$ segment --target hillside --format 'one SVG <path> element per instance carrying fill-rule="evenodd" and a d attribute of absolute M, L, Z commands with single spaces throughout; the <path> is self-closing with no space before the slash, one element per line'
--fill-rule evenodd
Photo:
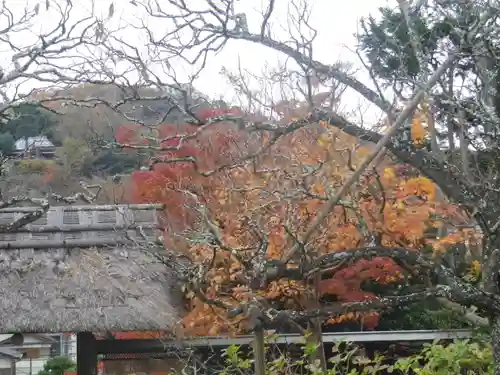
<path fill-rule="evenodd" d="M 98 203 L 119 203 L 126 200 L 126 180 L 129 173 L 141 167 L 148 156 L 145 152 L 125 151 L 103 147 L 113 141 L 117 130 L 125 124 L 131 123 L 130 119 L 135 119 L 147 125 L 153 125 L 159 123 L 180 123 L 183 119 L 182 112 L 166 98 L 172 96 L 182 102 L 182 96 L 179 91 L 144 88 L 138 89 L 135 93 L 113 85 L 98 85 L 84 84 L 70 89 L 49 92 L 43 91 L 36 91 L 27 99 L 41 101 L 44 107 L 36 107 L 25 103 L 15 109 L 13 118 L 6 123 L 0 125 L 0 153 L 12 155 L 14 142 L 25 137 L 47 136 L 56 146 L 55 157 L 48 159 L 42 158 L 38 160 L 10 160 L 4 167 L 4 174 L 0 182 L 0 192 L 5 198 L 21 194 L 26 194 L 32 197 L 40 197 L 52 192 L 66 196 L 82 191 L 81 185 L 99 185 L 103 187 L 98 197 Z M 195 105 L 201 109 L 211 105 L 207 98 L 194 90 L 189 105 Z M 110 109 L 119 101 L 127 101 L 116 110 Z M 131 98 L 136 94 L 147 100 L 136 100 Z M 52 100 L 52 98 L 68 98 L 68 100 Z M 97 104 L 97 98 L 106 104 Z"/>

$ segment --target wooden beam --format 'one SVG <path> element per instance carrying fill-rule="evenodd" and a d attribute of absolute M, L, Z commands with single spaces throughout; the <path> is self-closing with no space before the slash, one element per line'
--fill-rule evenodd
<path fill-rule="evenodd" d="M 191 347 L 218 347 L 222 348 L 232 345 L 251 345 L 254 340 L 254 336 L 238 336 L 234 338 L 212 337 L 204 337 L 196 339 L 179 341 L 164 339 L 134 339 L 118 340 L 114 339 L 97 340 L 96 345 L 98 354 L 141 353 L 161 353 L 167 351 L 178 350 Z M 469 338 L 472 336 L 472 332 L 468 330 L 452 330 L 446 331 L 424 330 L 415 330 L 413 331 L 380 331 L 323 333 L 322 338 L 324 343 L 339 342 L 355 342 L 359 343 L 374 342 L 426 341 L 443 340 L 451 340 Z M 304 343 L 305 340 L 303 336 L 296 334 L 283 334 L 272 340 L 268 340 L 270 344 L 276 344 L 283 345 Z"/>
<path fill-rule="evenodd" d="M 117 236 L 113 238 L 77 239 L 57 240 L 42 240 L 10 241 L 12 242 L 4 241 L 0 241 L 0 250 L 21 249 L 41 249 L 64 248 L 68 249 L 73 248 L 85 248 L 98 247 L 126 245 L 132 246 L 145 241 L 141 238 L 137 238 L 137 242 L 131 240 L 122 235 L 123 236 L 115 235 Z"/>
<path fill-rule="evenodd" d="M 171 341 L 167 341 L 159 339 L 136 339 L 118 340 L 110 339 L 112 340 L 105 339 L 105 340 L 96 340 L 96 348 L 97 354 L 129 354 L 152 353 L 161 353 L 174 351 L 183 349 L 183 345 Z"/>
<path fill-rule="evenodd" d="M 140 229 L 144 230 L 151 229 L 162 229 L 161 225 L 149 223 L 141 224 L 119 225 L 115 223 L 105 223 L 101 224 L 93 224 L 89 225 L 85 224 L 63 225 L 58 226 L 54 225 L 34 225 L 30 224 L 24 227 L 17 229 L 14 233 L 47 233 L 70 232 L 112 231 L 127 230 L 135 230 Z"/>
<path fill-rule="evenodd" d="M 97 375 L 97 368 L 98 363 L 96 343 L 97 341 L 94 336 L 91 332 L 81 332 L 77 334 L 77 375 Z"/>
<path fill-rule="evenodd" d="M 53 208 L 64 207 L 64 212 L 100 211 L 115 211 L 121 209 L 136 211 L 149 210 L 163 210 L 166 206 L 163 204 L 107 204 L 105 205 L 81 205 L 59 206 L 53 206 Z M 7 207 L 0 209 L 0 213 L 28 213 L 40 210 L 40 207 L 34 206 L 17 207 L 11 206 L 13 207 Z"/>

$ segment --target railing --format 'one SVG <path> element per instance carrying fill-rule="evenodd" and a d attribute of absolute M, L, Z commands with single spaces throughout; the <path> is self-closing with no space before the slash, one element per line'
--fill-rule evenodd
<path fill-rule="evenodd" d="M 207 337 L 185 340 L 140 339 L 120 340 L 96 340 L 98 354 L 136 353 L 147 352 L 162 352 L 173 347 L 177 348 L 196 347 L 224 347 L 232 345 L 250 345 L 254 340 L 254 336 L 240 336 L 235 338 Z M 444 331 L 432 330 L 412 330 L 408 331 L 380 331 L 358 332 L 345 332 L 323 333 L 323 342 L 327 343 L 338 342 L 354 342 L 358 343 L 377 342 L 427 341 L 464 339 L 472 337 L 473 332 L 469 330 L 448 330 Z M 269 339 L 268 342 L 274 344 L 287 344 L 300 343 L 304 342 L 304 337 L 297 334 L 281 334 Z"/>

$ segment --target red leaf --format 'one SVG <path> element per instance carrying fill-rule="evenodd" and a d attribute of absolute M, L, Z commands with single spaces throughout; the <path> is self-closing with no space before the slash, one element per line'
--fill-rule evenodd
<path fill-rule="evenodd" d="M 217 108 L 213 109 L 204 109 L 200 110 L 197 114 L 197 118 L 202 121 L 205 122 L 211 118 L 212 118 L 225 115 L 233 115 L 235 116 L 242 115 L 242 111 L 240 109 L 236 108 Z"/>
<path fill-rule="evenodd" d="M 139 136 L 139 131 L 142 125 L 138 124 L 129 124 L 127 125 L 123 125 L 118 128 L 115 135 L 115 138 L 118 143 L 125 144 L 129 144 L 134 143 L 138 140 Z"/>

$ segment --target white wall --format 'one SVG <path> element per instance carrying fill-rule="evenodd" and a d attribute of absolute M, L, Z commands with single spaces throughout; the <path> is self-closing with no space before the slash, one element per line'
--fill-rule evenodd
<path fill-rule="evenodd" d="M 24 346 L 28 347 L 34 345 L 38 345 L 36 346 L 43 345 L 39 342 L 41 341 L 33 334 L 34 335 L 24 335 L 24 338 L 22 346 Z"/>
<path fill-rule="evenodd" d="M 4 358 L 0 358 L 0 369 L 4 369 L 11 368 L 12 364 L 11 359 Z"/>
<path fill-rule="evenodd" d="M 76 334 L 72 334 L 70 338 L 70 342 L 67 355 L 71 359 L 75 362 L 76 362 L 77 347 L 77 343 Z"/>
<path fill-rule="evenodd" d="M 21 360 L 16 363 L 16 375 L 37 375 L 40 370 L 42 370 L 45 363 L 50 357 L 50 347 L 45 348 L 40 348 L 40 358 L 30 359 L 29 358 Z"/>

